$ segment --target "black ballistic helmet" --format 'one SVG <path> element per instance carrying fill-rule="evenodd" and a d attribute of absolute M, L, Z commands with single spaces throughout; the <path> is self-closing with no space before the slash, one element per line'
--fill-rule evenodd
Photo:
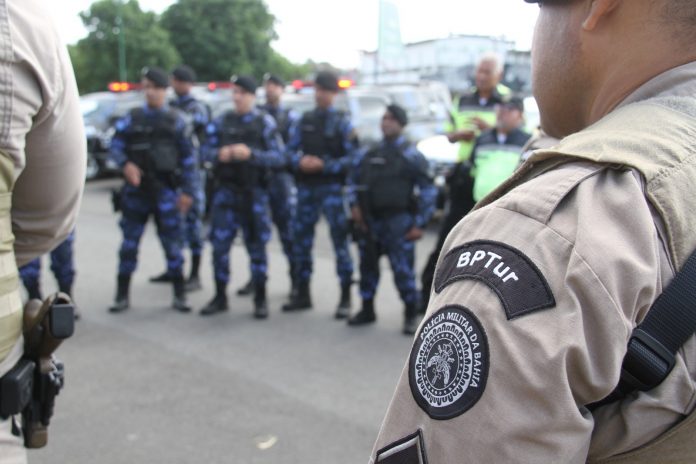
<path fill-rule="evenodd" d="M 255 94 L 258 86 L 254 78 L 253 77 L 244 75 L 242 76 L 233 75 L 230 80 L 234 84 L 240 87 L 250 94 Z"/>
<path fill-rule="evenodd" d="M 281 78 L 276 75 L 270 73 L 266 73 L 263 77 L 263 79 L 265 83 L 269 82 L 279 86 L 284 87 L 285 83 Z"/>
<path fill-rule="evenodd" d="M 175 68 L 172 72 L 172 76 L 178 81 L 194 83 L 196 80 L 196 74 L 194 70 L 190 67 L 185 65 L 182 65 Z"/>
<path fill-rule="evenodd" d="M 146 79 L 153 83 L 155 87 L 162 88 L 167 88 L 169 84 L 169 77 L 167 73 L 162 69 L 157 67 L 144 67 L 141 72 L 141 76 Z"/>

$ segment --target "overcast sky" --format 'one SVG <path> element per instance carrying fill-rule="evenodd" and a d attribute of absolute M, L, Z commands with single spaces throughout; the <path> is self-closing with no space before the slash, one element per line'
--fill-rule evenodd
<path fill-rule="evenodd" d="M 301 63 L 308 59 L 327 61 L 342 67 L 356 67 L 359 62 L 359 50 L 375 50 L 377 42 L 378 0 L 348 0 L 339 2 L 326 0 L 265 0 L 269 10 L 277 18 L 276 29 L 279 39 L 273 45 L 276 50 L 292 61 Z M 392 0 L 399 7 L 402 39 L 406 43 L 443 37 L 453 34 L 467 34 L 504 36 L 515 41 L 518 49 L 529 49 L 538 8 L 519 0 Z M 64 40 L 71 44 L 85 36 L 86 32 L 78 16 L 79 12 L 88 9 L 93 0 L 45 0 L 57 21 Z M 140 0 L 141 8 L 160 13 L 175 1 L 172 0 Z M 318 24 L 315 18 L 321 18 Z"/>

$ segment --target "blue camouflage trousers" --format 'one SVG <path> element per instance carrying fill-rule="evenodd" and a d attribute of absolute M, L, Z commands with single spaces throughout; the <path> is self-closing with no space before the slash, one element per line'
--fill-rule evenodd
<path fill-rule="evenodd" d="M 293 176 L 287 172 L 273 172 L 270 176 L 267 189 L 268 191 L 271 214 L 271 218 L 277 229 L 284 253 L 290 263 L 292 260 L 292 219 L 294 216 L 297 202 Z"/>
<path fill-rule="evenodd" d="M 205 204 L 206 206 L 205 192 L 203 187 L 205 184 L 204 179 L 201 179 L 201 186 L 195 193 L 193 200 L 193 204 L 191 208 L 187 213 L 183 222 L 184 230 L 184 238 L 191 251 L 191 256 L 200 256 L 202 252 L 204 242 L 203 233 L 203 226 L 202 219 L 205 213 Z"/>
<path fill-rule="evenodd" d="M 292 219 L 294 216 L 296 205 L 296 196 L 293 177 L 288 172 L 274 172 L 270 174 L 266 190 L 272 221 L 277 228 L 283 251 L 287 258 L 292 270 Z M 250 258 L 252 255 L 252 245 L 245 237 L 244 243 Z M 249 261 L 253 266 L 253 258 Z M 253 277 L 253 268 L 251 273 Z"/>
<path fill-rule="evenodd" d="M 209 238 L 213 249 L 213 268 L 215 280 L 227 284 L 230 279 L 230 249 L 240 227 L 249 250 L 252 279 L 255 283 L 265 283 L 267 276 L 267 264 L 266 245 L 270 238 L 271 230 L 267 209 L 268 195 L 264 189 L 258 187 L 247 191 L 236 191 L 228 187 L 221 187 L 214 190 L 211 214 L 211 226 Z"/>
<path fill-rule="evenodd" d="M 119 254 L 119 275 L 131 275 L 137 267 L 137 257 L 139 245 L 146 224 L 150 215 L 154 216 L 160 241 L 166 257 L 168 275 L 173 276 L 181 275 L 183 263 L 182 248 L 182 218 L 176 205 L 178 194 L 174 189 L 164 187 L 149 191 L 127 184 L 123 187 L 121 203 L 122 217 L 119 224 L 123 234 L 123 240 Z"/>
<path fill-rule="evenodd" d="M 57 281 L 60 288 L 71 288 L 74 279 L 75 273 L 73 262 L 73 246 L 75 233 L 73 230 L 63 242 L 50 252 L 51 265 L 50 268 Z M 19 269 L 19 275 L 25 287 L 38 286 L 41 270 L 41 258 L 39 257 L 31 261 Z"/>
<path fill-rule="evenodd" d="M 380 276 L 378 261 L 380 256 L 386 254 L 391 266 L 396 286 L 402 299 L 405 304 L 417 304 L 419 294 L 416 288 L 414 266 L 415 243 L 405 239 L 405 235 L 414 223 L 413 217 L 408 213 L 401 213 L 386 218 L 372 219 L 367 222 L 373 243 L 369 244 L 364 237 L 358 240 L 358 244 L 360 255 L 360 294 L 363 299 L 373 299 L 379 282 Z"/>
<path fill-rule="evenodd" d="M 336 271 L 342 286 L 350 285 L 352 281 L 353 265 L 349 250 L 348 237 L 348 222 L 344 204 L 344 198 L 342 185 L 334 183 L 332 184 L 314 185 L 298 184 L 297 191 L 297 209 L 292 228 L 293 238 L 293 258 L 296 283 L 300 285 L 309 282 L 312 271 L 312 249 L 314 237 L 315 227 L 321 213 L 323 212 L 329 224 L 331 237 L 336 257 Z"/>

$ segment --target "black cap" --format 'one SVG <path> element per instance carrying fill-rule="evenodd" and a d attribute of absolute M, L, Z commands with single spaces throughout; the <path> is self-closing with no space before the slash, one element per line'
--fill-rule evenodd
<path fill-rule="evenodd" d="M 141 72 L 141 76 L 152 82 L 156 87 L 163 88 L 167 88 L 169 84 L 169 77 L 167 73 L 162 69 L 157 67 L 144 67 Z"/>
<path fill-rule="evenodd" d="M 194 70 L 190 67 L 186 65 L 181 65 L 172 70 L 172 75 L 176 80 L 184 82 L 192 82 L 190 83 L 196 82 L 196 74 Z"/>
<path fill-rule="evenodd" d="M 254 78 L 250 76 L 239 76 L 233 75 L 231 79 L 232 83 L 240 87 L 249 93 L 255 94 L 258 86 Z"/>
<path fill-rule="evenodd" d="M 504 99 L 500 106 L 510 109 L 516 109 L 520 111 L 520 112 L 524 112 L 524 103 L 522 99 L 518 97 L 509 97 L 511 98 Z"/>
<path fill-rule="evenodd" d="M 395 120 L 397 120 L 402 127 L 406 126 L 408 123 L 408 118 L 406 110 L 400 106 L 396 104 L 392 104 L 387 106 L 387 111 L 393 116 Z"/>
<path fill-rule="evenodd" d="M 279 86 L 284 87 L 285 86 L 285 82 L 278 76 L 270 73 L 266 73 L 263 77 L 264 83 L 268 83 L 269 82 Z"/>
<path fill-rule="evenodd" d="M 322 89 L 335 92 L 339 90 L 338 77 L 334 73 L 327 71 L 322 71 L 316 74 L 315 81 L 315 86 L 322 88 Z"/>

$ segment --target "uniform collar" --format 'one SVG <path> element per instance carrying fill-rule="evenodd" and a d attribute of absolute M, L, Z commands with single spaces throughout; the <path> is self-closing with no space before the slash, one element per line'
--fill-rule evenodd
<path fill-rule="evenodd" d="M 662 73 L 648 81 L 636 90 L 620 103 L 617 108 L 625 106 L 629 104 L 657 97 L 693 97 L 696 93 L 696 61 L 694 61 L 671 69 Z"/>
<path fill-rule="evenodd" d="M 392 140 L 388 140 L 385 138 L 383 138 L 382 143 L 385 146 L 393 146 L 397 147 L 402 145 L 406 141 L 405 136 L 402 134 L 396 138 Z"/>
<path fill-rule="evenodd" d="M 147 103 L 144 103 L 143 107 L 146 114 L 155 114 L 167 111 L 169 108 L 169 106 L 166 102 L 162 107 L 158 108 L 154 108 L 150 107 Z"/>
<path fill-rule="evenodd" d="M 182 104 L 191 101 L 195 100 L 195 98 L 189 93 L 184 95 L 178 96 L 178 94 L 175 100 L 177 103 Z"/>

